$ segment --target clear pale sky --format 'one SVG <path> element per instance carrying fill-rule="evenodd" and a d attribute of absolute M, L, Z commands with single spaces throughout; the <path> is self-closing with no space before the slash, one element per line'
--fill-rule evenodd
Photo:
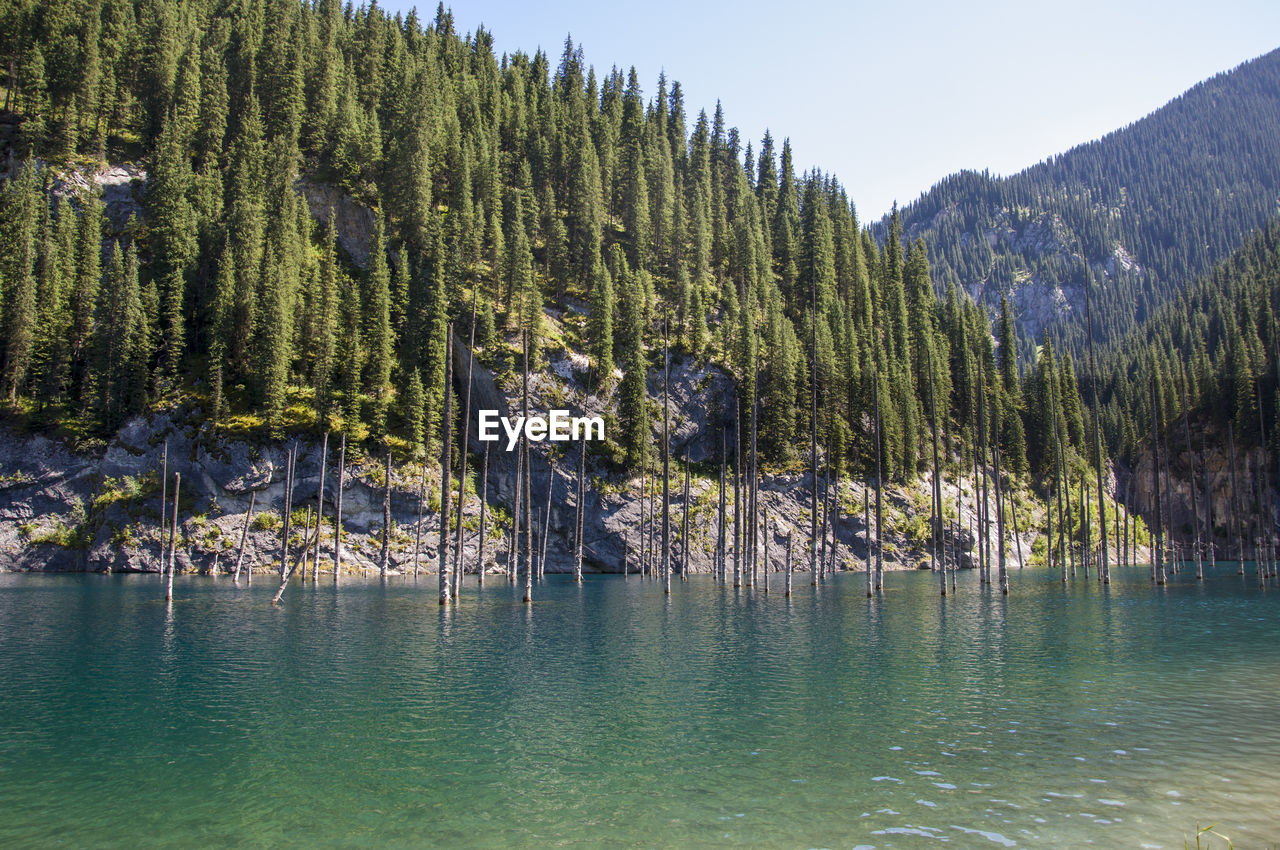
<path fill-rule="evenodd" d="M 798 172 L 814 166 L 835 174 L 848 189 L 864 222 L 887 211 L 895 199 L 905 204 L 946 175 L 965 167 L 1008 174 L 1136 120 L 1202 79 L 1280 46 L 1280 4 L 1272 0 L 1133 2 L 1129 0 L 1077 0 L 1073 3 L 1005 2 L 819 2 L 815 0 L 744 0 L 732 3 L 662 0 L 613 5 L 599 0 L 459 0 L 451 5 L 458 32 L 472 32 L 481 23 L 494 34 L 497 53 L 545 49 L 555 66 L 569 33 L 598 71 L 635 65 L 648 101 L 661 69 L 683 86 L 690 123 L 701 107 L 711 114 L 719 97 L 728 122 L 756 145 L 767 127 L 778 140 L 791 137 Z M 382 0 L 383 8 L 406 11 L 416 5 L 424 22 L 434 18 L 435 3 Z"/>

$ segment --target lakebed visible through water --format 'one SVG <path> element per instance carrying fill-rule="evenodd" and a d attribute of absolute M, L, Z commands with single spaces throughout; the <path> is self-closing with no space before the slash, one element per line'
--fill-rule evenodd
<path fill-rule="evenodd" d="M 1117 569 L 1109 589 L 1083 579 L 1066 587 L 1044 570 L 1016 572 L 1008 599 L 964 573 L 956 594 L 940 600 L 930 574 L 890 573 L 883 597 L 868 601 L 862 576 L 849 573 L 815 589 L 798 575 L 795 596 L 728 589 L 698 575 L 665 598 L 658 583 L 590 575 L 582 587 L 559 575 L 537 585 L 531 607 L 502 579 L 465 587 L 459 607 L 441 611 L 433 578 L 293 585 L 279 610 L 269 606 L 274 582 L 237 587 L 225 579 L 178 577 L 170 606 L 156 576 L 0 575 L 0 846 L 559 846 L 960 847 L 1178 847 L 1211 822 L 1243 849 L 1280 842 L 1280 722 L 1280 590 L 1224 566 L 1201 583 L 1185 572 L 1156 589 L 1143 569 Z"/>

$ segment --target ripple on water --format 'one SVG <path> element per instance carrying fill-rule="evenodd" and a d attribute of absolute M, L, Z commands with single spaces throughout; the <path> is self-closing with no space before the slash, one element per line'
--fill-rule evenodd
<path fill-rule="evenodd" d="M 960 845 L 1080 846 L 1105 834 L 1109 846 L 1178 845 L 1197 823 L 1216 823 L 1242 847 L 1275 840 L 1277 724 L 1224 723 L 1222 717 L 1269 717 L 1280 685 L 1280 596 L 1226 580 L 1152 593 L 1145 574 L 1118 571 L 1107 593 L 1081 582 L 1065 588 L 1031 570 L 1019 575 L 1010 599 L 993 598 L 963 574 L 959 591 L 940 607 L 926 576 L 895 574 L 886 598 L 867 604 L 864 586 L 843 577 L 790 602 L 728 591 L 696 576 L 666 600 L 653 583 L 592 577 L 581 587 L 556 577 L 539 586 L 531 608 L 504 582 L 464 588 L 462 604 L 441 613 L 428 585 L 351 581 L 339 589 L 294 585 L 278 611 L 267 603 L 275 588 L 180 578 L 178 605 L 164 606 L 146 577 L 0 576 L 0 846 L 51 844 L 128 846 L 139 828 L 137 810 L 164 823 L 175 844 L 308 846 L 467 844 L 479 846 L 620 844 L 834 846 L 846 835 L 923 836 Z M 903 822 L 902 810 L 965 825 L 942 829 Z M 234 818 L 225 816 L 228 797 L 245 802 Z M 928 769 L 942 755 L 947 771 Z"/>

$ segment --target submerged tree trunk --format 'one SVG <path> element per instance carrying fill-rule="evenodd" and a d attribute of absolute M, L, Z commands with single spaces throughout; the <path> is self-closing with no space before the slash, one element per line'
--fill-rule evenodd
<path fill-rule="evenodd" d="M 690 560 L 689 513 L 690 503 L 690 468 L 687 450 L 684 461 L 685 472 L 682 526 L 681 537 L 682 541 L 681 554 L 681 580 L 687 582 Z"/>
<path fill-rule="evenodd" d="M 455 588 L 465 570 L 465 566 L 462 562 L 463 550 L 463 521 L 468 459 L 469 428 L 471 405 L 471 394 L 474 358 L 475 333 L 478 296 L 478 286 L 474 286 L 468 347 L 468 361 L 460 439 L 460 453 L 459 500 L 455 532 L 455 551 L 454 560 Z"/>
<path fill-rule="evenodd" d="M 988 446 L 988 429 L 985 396 L 985 374 L 978 377 L 978 403 L 980 467 L 982 476 L 982 485 L 981 506 L 979 512 L 980 536 L 983 556 L 980 567 L 980 583 L 990 584 L 990 525 L 988 491 L 989 479 Z"/>
<path fill-rule="evenodd" d="M 1185 366 L 1181 370 L 1182 386 L 1184 430 L 1189 468 L 1188 478 L 1191 497 L 1193 517 L 1193 540 L 1196 571 L 1196 580 L 1204 580 L 1202 546 L 1195 471 L 1195 463 L 1190 435 L 1188 410 L 1189 406 L 1189 396 L 1187 390 L 1187 382 Z"/>
<path fill-rule="evenodd" d="M 1163 560 L 1163 523 L 1161 515 L 1160 477 L 1158 420 L 1159 414 L 1154 377 L 1150 385 L 1151 396 L 1153 453 L 1152 478 L 1155 513 L 1155 544 L 1152 561 L 1152 577 L 1159 586 L 1165 584 L 1165 574 Z"/>
<path fill-rule="evenodd" d="M 243 561 L 247 542 L 247 536 L 252 518 L 253 510 L 256 497 L 256 491 L 251 491 L 248 509 L 246 515 L 242 531 L 242 536 L 235 566 L 233 573 L 233 583 L 238 583 L 241 566 Z"/>
<path fill-rule="evenodd" d="M 999 440 L 993 434 L 994 472 L 993 476 L 996 504 L 996 509 L 998 569 L 998 583 L 1002 594 L 1007 595 L 1009 591 L 1009 586 L 1005 548 L 1005 538 L 1003 520 L 1003 494 L 1001 466 L 1001 454 Z"/>
<path fill-rule="evenodd" d="M 529 538 L 531 531 L 529 520 L 532 492 L 528 485 L 531 480 L 531 469 L 532 457 L 528 449 L 528 442 L 522 430 L 519 448 L 525 458 L 525 544 L 526 554 L 524 592 L 521 600 L 527 604 L 532 603 L 532 581 L 531 542 Z M 529 402 L 528 384 L 529 380 L 529 331 L 525 330 L 522 335 L 522 359 L 523 363 L 522 386 L 522 411 L 526 421 L 528 420 Z"/>
<path fill-rule="evenodd" d="M 664 321 L 664 345 L 663 352 L 664 368 L 663 391 L 663 437 L 662 452 L 663 474 L 662 509 L 662 575 L 665 593 L 670 594 L 671 587 L 670 574 L 671 566 L 670 562 L 669 461 L 669 357 Z"/>
<path fill-rule="evenodd" d="M 485 571 L 484 550 L 486 538 L 487 491 L 489 456 L 489 443 L 486 442 L 483 456 L 479 532 L 477 560 L 477 582 L 479 587 L 483 587 Z"/>
<path fill-rule="evenodd" d="M 725 430 L 722 421 L 721 428 L 721 456 L 718 499 L 718 521 L 715 574 L 718 581 L 723 584 L 726 570 L 725 560 L 726 556 L 726 512 L 725 489 L 726 464 L 727 460 Z"/>
<path fill-rule="evenodd" d="M 1228 422 L 1228 439 L 1230 455 L 1230 481 L 1232 520 L 1236 530 L 1238 574 L 1244 575 L 1244 559 L 1243 534 L 1240 521 L 1241 508 L 1238 493 L 1236 474 L 1237 468 L 1235 447 L 1232 422 Z"/>
<path fill-rule="evenodd" d="M 451 580 L 448 567 L 448 552 L 451 485 L 452 385 L 452 352 L 453 329 L 451 323 L 446 325 L 445 358 L 445 370 L 443 386 L 442 438 L 443 442 L 441 454 L 441 509 L 437 550 L 438 588 L 440 606 L 448 606 L 452 597 Z"/>
<path fill-rule="evenodd" d="M 785 579 L 786 581 L 785 594 L 789 599 L 792 593 L 792 576 L 793 572 L 792 565 L 792 533 L 789 529 L 787 537 L 787 547 L 785 567 Z"/>
<path fill-rule="evenodd" d="M 733 585 L 735 589 L 740 588 L 742 583 L 742 536 L 741 530 L 742 520 L 741 487 L 741 428 L 740 405 L 735 398 L 735 454 L 734 477 L 734 550 Z"/>
<path fill-rule="evenodd" d="M 555 463 L 549 463 L 547 496 L 545 509 L 542 517 L 543 523 L 541 535 L 541 541 L 538 560 L 539 565 L 538 570 L 539 579 L 545 575 L 545 565 L 549 534 L 550 516 L 550 508 L 555 478 Z"/>
<path fill-rule="evenodd" d="M 1091 286 L 1091 276 L 1086 263 L 1084 286 L 1086 299 L 1086 316 L 1090 369 L 1095 456 L 1095 471 L 1096 475 L 1098 518 L 1100 534 L 1100 550 L 1098 572 L 1101 581 L 1105 584 L 1109 584 L 1108 550 L 1104 499 L 1102 450 L 1097 383 L 1097 361 L 1094 352 L 1093 329 L 1091 314 L 1091 301 L 1089 297 Z"/>
<path fill-rule="evenodd" d="M 424 461 L 420 466 L 420 483 L 417 496 L 418 512 L 417 521 L 415 529 L 415 539 L 413 557 L 414 578 L 417 579 L 419 575 L 421 546 L 422 528 L 424 520 L 425 500 L 426 466 Z"/>
<path fill-rule="evenodd" d="M 159 577 L 163 579 L 165 575 L 167 551 L 165 520 L 168 510 L 167 472 L 168 466 L 168 447 L 166 438 L 162 452 L 162 464 L 161 481 L 162 487 L 161 510 Z"/>
<path fill-rule="evenodd" d="M 1123 561 L 1125 565 L 1131 566 L 1133 562 L 1135 547 L 1131 545 L 1130 521 L 1132 493 L 1132 478 L 1131 476 L 1126 486 L 1124 525 L 1124 552 Z"/>
<path fill-rule="evenodd" d="M 937 428 L 937 416 L 932 359 L 932 352 L 927 350 L 927 366 L 929 374 L 929 387 L 932 445 L 933 463 L 931 531 L 932 540 L 931 555 L 931 568 L 936 568 L 937 553 L 942 530 L 942 495 L 940 473 L 940 458 Z M 941 565 L 941 574 L 940 595 L 945 597 L 947 592 L 945 553 Z"/>
<path fill-rule="evenodd" d="M 389 449 L 386 454 L 385 471 L 385 480 L 383 504 L 383 525 L 379 566 L 381 579 L 386 580 L 388 573 L 390 550 L 391 518 L 391 455 Z"/>
<path fill-rule="evenodd" d="M 322 440 L 319 483 L 317 496 L 316 517 L 316 531 L 312 562 L 313 584 L 318 580 L 318 571 L 319 567 L 321 534 L 319 530 L 323 527 L 323 503 L 326 480 L 327 454 L 328 431 L 326 430 Z"/>
<path fill-rule="evenodd" d="M 811 326 L 811 356 L 810 360 L 811 370 L 811 449 L 810 464 L 812 489 L 810 555 L 811 575 L 816 583 L 818 550 L 817 546 L 818 524 L 817 429 L 817 330 L 818 320 L 817 279 L 815 275 L 811 288 L 812 303 Z"/>
<path fill-rule="evenodd" d="M 514 586 L 518 579 L 518 565 L 520 537 L 520 521 L 522 506 L 521 502 L 524 478 L 524 451 L 517 449 L 517 464 L 514 496 L 513 502 L 511 538 L 509 545 L 507 563 L 508 580 Z"/>
<path fill-rule="evenodd" d="M 175 479 L 173 509 L 171 530 L 169 540 L 169 563 L 168 580 L 165 598 L 166 602 L 172 600 L 173 586 L 173 577 L 176 570 L 176 540 L 180 502 L 180 489 L 181 477 L 180 472 L 175 472 Z"/>
<path fill-rule="evenodd" d="M 871 529 L 870 504 L 870 484 L 864 482 L 864 535 L 866 546 L 866 589 L 868 598 L 873 597 L 873 586 L 872 567 L 873 555 Z M 788 546 L 790 552 L 790 533 L 788 539 Z"/>
<path fill-rule="evenodd" d="M 1083 474 L 1079 482 L 1080 488 L 1079 494 L 1081 509 L 1081 561 L 1083 578 L 1087 580 L 1089 575 L 1091 548 L 1091 534 L 1089 501 L 1087 495 L 1087 488 Z"/>
<path fill-rule="evenodd" d="M 346 438 L 344 432 L 341 438 L 339 467 L 336 491 L 336 498 L 334 528 L 334 584 L 338 585 L 341 563 L 342 531 L 343 498 L 345 467 L 345 448 Z"/>
<path fill-rule="evenodd" d="M 881 431 L 882 425 L 879 396 L 878 374 L 873 377 L 874 383 L 875 443 L 876 469 L 876 540 L 875 591 L 883 589 L 883 573 L 882 518 L 883 465 Z"/>
<path fill-rule="evenodd" d="M 287 457 L 282 510 L 281 555 L 280 576 L 284 578 L 287 568 L 288 540 L 291 524 L 291 511 L 294 468 L 294 456 L 295 448 L 291 448 Z"/>
<path fill-rule="evenodd" d="M 585 458 L 586 444 L 584 441 L 580 447 L 575 502 L 575 528 L 574 579 L 576 583 L 582 584 L 583 536 L 583 518 L 585 509 L 584 494 Z"/>

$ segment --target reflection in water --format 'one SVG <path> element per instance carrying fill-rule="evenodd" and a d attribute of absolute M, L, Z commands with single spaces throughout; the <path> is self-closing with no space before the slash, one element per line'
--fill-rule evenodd
<path fill-rule="evenodd" d="M 701 576 L 675 586 L 670 597 L 652 580 L 549 577 L 528 606 L 502 578 L 465 588 L 459 605 L 437 606 L 432 583 L 399 578 L 294 586 L 279 610 L 267 604 L 272 591 L 197 578 L 176 581 L 179 600 L 165 606 L 142 576 L 0 576 L 0 845 L 277 844 L 469 845 L 924 846 L 945 838 L 961 846 L 1179 846 L 1198 824 L 1215 823 L 1241 847 L 1275 840 L 1280 740 L 1270 700 L 1280 687 L 1280 597 L 1225 568 L 1201 584 L 1188 572 L 1155 591 L 1142 569 L 1115 571 L 1110 588 L 1032 570 L 1015 573 L 1009 598 L 963 574 L 957 592 L 941 599 L 929 574 L 891 574 L 882 595 L 867 600 L 864 574 L 846 574 L 813 590 L 798 578 L 795 596 L 722 587 Z"/>

